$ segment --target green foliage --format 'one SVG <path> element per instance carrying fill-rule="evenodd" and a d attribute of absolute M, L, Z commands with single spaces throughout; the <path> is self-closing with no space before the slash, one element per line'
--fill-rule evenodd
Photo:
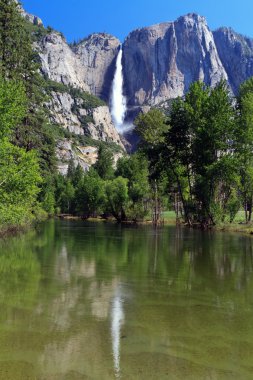
<path fill-rule="evenodd" d="M 71 182 L 71 181 L 67 179 L 65 182 L 65 184 L 63 192 L 61 194 L 61 205 L 62 211 L 68 213 L 72 212 L 73 208 L 73 204 L 75 195 L 75 191 L 74 187 Z"/>
<path fill-rule="evenodd" d="M 51 33 L 52 33 L 53 30 L 54 29 L 49 26 L 46 28 L 41 24 L 38 25 L 34 24 L 27 20 L 26 19 L 24 25 L 27 32 L 31 37 L 32 39 L 32 41 L 36 42 L 40 41 L 44 37 Z"/>
<path fill-rule="evenodd" d="M 121 222 L 127 219 L 126 214 L 126 210 L 128 203 L 129 199 L 128 192 L 128 180 L 122 177 L 118 177 L 114 179 L 106 182 L 105 186 L 106 202 L 106 207 L 107 211 L 113 215 L 117 221 Z"/>
<path fill-rule="evenodd" d="M 223 220 L 229 211 L 231 219 L 235 212 L 230 211 L 236 206 L 233 198 L 239 182 L 238 177 L 238 160 L 235 154 L 237 126 L 235 109 L 232 105 L 225 83 L 221 82 L 213 89 L 206 86 L 202 83 L 193 83 L 184 99 L 176 99 L 172 105 L 169 120 L 169 128 L 164 117 L 153 111 L 144 116 L 140 116 L 137 120 L 137 130 L 144 141 L 142 149 L 152 164 L 151 173 L 156 180 L 166 173 L 170 181 L 168 188 L 176 194 L 174 199 L 180 199 L 181 204 L 175 204 L 176 210 L 183 209 L 185 219 L 188 224 L 199 223 L 205 227 Z"/>
<path fill-rule="evenodd" d="M 82 107 L 86 109 L 86 110 L 90 110 L 98 107 L 106 105 L 106 103 L 102 100 L 93 95 L 83 91 L 77 88 L 63 84 L 63 83 L 56 82 L 46 78 L 44 86 L 47 93 L 50 94 L 52 91 L 62 93 L 67 93 L 71 95 L 74 99 L 81 99 L 83 102 Z"/>
<path fill-rule="evenodd" d="M 72 171 L 70 169 L 71 165 L 69 166 L 68 175 L 67 175 L 69 179 L 70 179 L 74 187 L 76 188 L 83 179 L 84 175 L 84 173 L 82 168 L 79 163 L 76 168 L 75 166 Z"/>
<path fill-rule="evenodd" d="M 101 144 L 98 151 L 98 157 L 97 161 L 94 166 L 94 168 L 102 179 L 108 179 L 112 178 L 114 174 L 113 163 L 113 155 L 112 153 L 105 145 Z"/>
<path fill-rule="evenodd" d="M 93 95 L 86 92 L 84 92 L 79 89 L 73 87 L 69 87 L 69 94 L 74 98 L 79 98 L 83 100 L 83 104 L 82 106 L 86 109 L 92 109 L 97 108 L 97 107 L 106 105 L 106 103 L 102 100 Z"/>
<path fill-rule="evenodd" d="M 38 162 L 35 152 L 31 151 L 27 153 L 25 150 L 15 146 L 6 141 L 1 141 L 0 148 L 0 220 L 0 225 L 1 229 L 11 226 L 15 226 L 29 224 L 33 219 L 33 211 L 37 204 L 37 196 L 39 192 L 39 188 L 38 186 L 41 181 Z"/>
<path fill-rule="evenodd" d="M 65 84 L 48 79 L 45 79 L 44 86 L 45 90 L 49 96 L 52 93 L 50 92 L 68 93 L 70 92 L 70 90 L 69 86 L 65 85 Z"/>
<path fill-rule="evenodd" d="M 251 222 L 253 203 L 253 159 L 252 155 L 253 149 L 253 79 L 251 78 L 241 85 L 238 100 L 238 125 L 236 151 L 239 157 L 240 183 L 240 195 L 245 213 L 245 222 Z"/>
<path fill-rule="evenodd" d="M 113 153 L 125 153 L 121 146 L 113 142 L 108 142 L 96 140 L 92 139 L 90 136 L 80 135 L 75 135 L 71 137 L 80 145 L 84 145 L 92 146 L 100 148 L 100 146 L 104 146 L 103 147 L 108 149 L 109 150 Z"/>
<path fill-rule="evenodd" d="M 135 121 L 136 129 L 137 132 L 143 140 L 147 144 L 151 147 L 158 145 L 164 141 L 164 133 L 168 131 L 168 126 L 166 123 L 166 119 L 164 115 L 160 110 L 156 109 L 151 109 L 148 113 L 144 114 L 139 114 Z"/>
<path fill-rule="evenodd" d="M 137 153 L 129 157 L 123 157 L 118 160 L 117 165 L 116 175 L 128 179 L 128 191 L 129 201 L 126 213 L 128 219 L 132 220 L 136 220 L 143 219 L 147 214 L 147 210 L 145 202 L 149 199 L 150 195 L 149 177 L 148 164 L 147 160 L 143 154 Z"/>
<path fill-rule="evenodd" d="M 30 41 L 30 37 L 25 28 L 25 21 L 18 9 L 18 4 L 13 0 L 0 0 L 0 75 L 5 78 L 15 78 L 21 80 L 25 77 L 27 80 L 30 76 L 30 72 L 33 65 L 33 59 L 34 55 Z"/>
<path fill-rule="evenodd" d="M 53 216 L 55 213 L 55 199 L 54 188 L 50 186 L 47 186 L 43 195 L 42 206 L 49 216 Z"/>
<path fill-rule="evenodd" d="M 11 134 L 15 125 L 19 125 L 22 121 L 26 113 L 27 101 L 23 84 L 19 81 L 7 81 L 1 78 L 0 79 L 0 140 L 6 137 L 10 137 Z"/>
<path fill-rule="evenodd" d="M 32 205 L 39 191 L 38 184 L 41 180 L 39 172 L 39 167 L 37 157 L 34 151 L 27 152 L 23 149 L 17 147 L 8 142 L 2 141 L 0 145 L 0 198 L 2 203 L 9 204 L 13 204 Z"/>
<path fill-rule="evenodd" d="M 82 179 L 79 183 L 76 192 L 76 201 L 77 205 L 76 210 L 78 214 L 86 218 L 102 213 L 104 202 L 104 182 L 98 175 L 95 170 L 91 168 L 89 172 L 84 175 Z"/>
<path fill-rule="evenodd" d="M 40 169 L 44 177 L 49 177 L 54 175 L 55 167 L 55 137 L 51 127 L 48 121 L 48 116 L 43 104 L 46 98 L 43 90 L 44 82 L 39 72 L 38 55 L 33 51 L 31 32 L 27 27 L 28 23 L 21 15 L 17 3 L 13 0 L 0 0 L 0 75 L 3 79 L 0 83 L 0 115 L 1 129 L 0 138 L 6 137 L 10 138 L 13 144 L 28 151 L 36 149 L 40 165 Z M 41 201 L 46 192 L 41 192 L 40 197 Z"/>

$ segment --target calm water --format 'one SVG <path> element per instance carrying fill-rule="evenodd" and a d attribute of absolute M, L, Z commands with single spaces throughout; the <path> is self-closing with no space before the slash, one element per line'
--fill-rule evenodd
<path fill-rule="evenodd" d="M 26 235 L 0 242 L 0 378 L 5 380 L 30 379 L 48 380 L 113 379 L 238 379 L 253 379 L 253 238 L 237 234 L 205 233 L 168 227 L 156 231 L 149 227 L 121 227 L 116 225 L 75 222 L 48 222 L 38 232 L 32 231 Z"/>

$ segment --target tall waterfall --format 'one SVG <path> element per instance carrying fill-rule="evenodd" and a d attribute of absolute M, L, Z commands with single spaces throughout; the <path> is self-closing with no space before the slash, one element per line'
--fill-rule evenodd
<path fill-rule="evenodd" d="M 126 102 L 126 98 L 123 94 L 123 78 L 122 55 L 122 48 L 120 48 L 117 58 L 116 63 L 116 68 L 112 85 L 111 100 L 111 113 L 113 122 L 117 130 L 121 133 L 123 133 L 130 129 L 130 126 L 124 122 L 125 116 L 127 109 Z"/>

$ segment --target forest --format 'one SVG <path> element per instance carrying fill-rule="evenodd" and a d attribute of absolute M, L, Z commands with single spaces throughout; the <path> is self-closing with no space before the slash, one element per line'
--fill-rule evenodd
<path fill-rule="evenodd" d="M 98 149 L 98 160 L 88 172 L 84 172 L 80 166 L 75 167 L 74 162 L 70 162 L 68 173 L 65 177 L 57 173 L 55 150 L 58 133 L 56 127 L 50 124 L 46 102 L 48 98 L 48 84 L 39 72 L 40 65 L 38 57 L 32 46 L 33 36 L 26 20 L 20 15 L 16 2 L 0 0 L 0 231 L 14 230 L 26 227 L 37 221 L 60 214 L 69 214 L 85 218 L 94 217 L 113 218 L 119 222 L 136 222 L 151 218 L 158 224 L 163 210 L 174 210 L 178 221 L 192 226 L 196 225 L 206 229 L 222 222 L 231 223 L 239 210 L 244 210 L 246 224 L 252 220 L 253 194 L 253 78 L 242 84 L 236 98 L 232 96 L 230 90 L 225 82 L 220 82 L 214 89 L 199 82 L 193 83 L 184 98 L 175 99 L 168 109 L 153 108 L 148 113 L 139 115 L 135 121 L 136 131 L 140 138 L 140 145 L 133 155 L 123 155 L 115 165 L 112 153 L 106 144 L 101 142 Z"/>

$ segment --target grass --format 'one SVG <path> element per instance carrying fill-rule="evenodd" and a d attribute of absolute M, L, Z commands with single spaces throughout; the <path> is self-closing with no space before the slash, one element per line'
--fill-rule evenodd
<path fill-rule="evenodd" d="M 233 222 L 231 223 L 227 222 L 221 223 L 215 226 L 214 229 L 218 231 L 231 232 L 238 232 L 244 234 L 249 234 L 253 235 L 253 222 L 249 223 L 250 224 L 245 224 L 245 215 L 243 210 L 240 210 L 237 214 Z M 164 223 L 167 224 L 175 224 L 176 222 L 176 215 L 174 211 L 164 211 L 162 214 L 162 219 L 164 219 Z"/>
<path fill-rule="evenodd" d="M 253 234 L 253 222 L 246 224 L 245 221 L 245 215 L 243 210 L 240 210 L 236 215 L 236 216 L 233 222 L 232 223 L 226 222 L 220 224 L 215 227 L 216 230 L 222 231 L 239 232 L 245 234 Z"/>
<path fill-rule="evenodd" d="M 176 215 L 174 211 L 164 211 L 163 213 L 162 211 L 162 215 L 161 218 L 164 219 L 165 224 L 176 223 Z"/>

